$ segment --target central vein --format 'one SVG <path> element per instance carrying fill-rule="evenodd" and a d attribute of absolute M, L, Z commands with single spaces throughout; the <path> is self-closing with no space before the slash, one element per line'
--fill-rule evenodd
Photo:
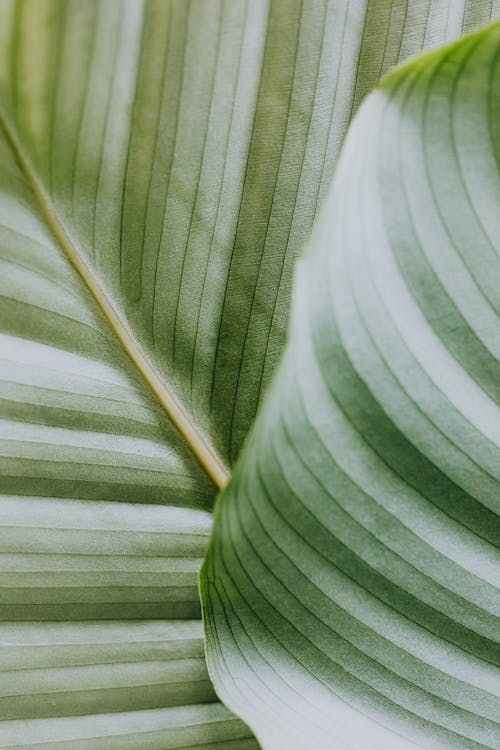
<path fill-rule="evenodd" d="M 51 206 L 51 202 L 27 155 L 21 142 L 4 117 L 0 115 L 0 124 L 46 221 L 58 243 L 71 263 L 76 269 L 126 353 L 177 429 L 182 436 L 192 452 L 218 489 L 222 489 L 228 481 L 229 472 L 215 451 L 195 427 L 185 408 L 176 395 L 155 370 L 127 323 L 123 321 L 115 309 L 102 285 L 92 269 L 78 250 Z"/>

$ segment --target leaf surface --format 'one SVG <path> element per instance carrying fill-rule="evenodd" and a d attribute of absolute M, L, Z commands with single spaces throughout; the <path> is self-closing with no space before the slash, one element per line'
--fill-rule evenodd
<path fill-rule="evenodd" d="M 1 635 L 22 661 L 5 667 L 5 688 L 0 700 L 0 747 L 35 748 L 214 747 L 242 750 L 256 746 L 245 726 L 217 704 L 199 662 L 194 666 L 179 638 L 174 643 L 175 668 L 158 664 L 146 639 L 153 619 L 168 632 L 180 620 L 200 617 L 196 578 L 207 544 L 213 500 L 239 450 L 284 345 L 293 263 L 311 228 L 318 205 L 327 188 L 350 116 L 384 70 L 411 54 L 455 36 L 498 13 L 497 7 L 475 2 L 417 4 L 374 2 L 236 2 L 108 0 L 2 0 L 0 7 L 0 420 L 0 620 L 10 623 Z M 145 621 L 136 646 L 131 642 L 132 621 Z M 11 629 L 26 639 L 25 650 L 12 644 Z M 106 661 L 105 638 L 118 664 Z M 174 688 L 185 666 L 186 671 L 173 705 Z M 82 664 L 92 651 L 95 661 Z"/>
<path fill-rule="evenodd" d="M 500 748 L 500 568 L 499 475 L 500 471 L 499 346 L 499 149 L 500 25 L 496 25 L 420 58 L 389 75 L 363 105 L 350 130 L 332 188 L 307 252 L 298 264 L 290 341 L 276 378 L 232 480 L 218 502 L 211 546 L 202 574 L 209 668 L 221 698 L 252 727 L 264 748 L 481 748 Z"/>

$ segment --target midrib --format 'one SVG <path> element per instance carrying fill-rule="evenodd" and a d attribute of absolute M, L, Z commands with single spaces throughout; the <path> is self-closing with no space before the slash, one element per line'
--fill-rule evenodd
<path fill-rule="evenodd" d="M 121 319 L 110 300 L 106 291 L 83 256 L 78 250 L 54 210 L 41 180 L 38 176 L 19 138 L 2 113 L 0 113 L 0 125 L 45 220 L 53 235 L 67 258 L 78 273 L 95 301 L 108 324 L 136 369 L 159 402 L 170 420 L 175 426 L 194 455 L 217 488 L 222 489 L 228 481 L 229 472 L 206 438 L 195 427 L 187 411 L 177 396 L 155 369 L 127 324 Z"/>

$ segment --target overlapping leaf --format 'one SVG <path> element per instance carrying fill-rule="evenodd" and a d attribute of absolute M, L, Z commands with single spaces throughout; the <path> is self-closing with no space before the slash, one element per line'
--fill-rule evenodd
<path fill-rule="evenodd" d="M 320 199 L 326 189 L 351 114 L 387 66 L 489 19 L 498 9 L 478 2 L 448 3 L 322 2 L 159 1 L 2 0 L 0 4 L 0 100 L 3 124 L 0 148 L 0 468 L 1 620 L 10 621 L 0 632 L 5 672 L 0 699 L 0 746 L 56 749 L 200 747 L 255 748 L 247 728 L 216 703 L 201 665 L 174 633 L 178 619 L 199 617 L 196 578 L 207 543 L 215 487 L 195 457 L 208 454 L 212 477 L 221 482 L 240 447 L 283 346 L 294 257 L 308 235 Z M 150 385 L 188 426 L 188 446 L 150 391 Z M 159 650 L 149 642 L 152 627 L 162 642 Z M 149 619 L 163 620 L 156 632 Z"/>
<path fill-rule="evenodd" d="M 498 24 L 438 52 L 420 58 L 388 77 L 363 106 L 350 131 L 334 183 L 309 249 L 298 265 L 291 336 L 284 360 L 234 476 L 218 504 L 212 544 L 203 572 L 209 667 L 223 700 L 252 726 L 264 748 L 485 748 L 500 748 L 500 517 L 499 291 L 500 28 Z"/>

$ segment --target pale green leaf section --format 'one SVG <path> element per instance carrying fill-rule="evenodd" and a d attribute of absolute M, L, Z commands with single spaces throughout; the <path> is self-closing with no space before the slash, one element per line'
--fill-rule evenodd
<path fill-rule="evenodd" d="M 313 0 L 191 0 L 0 0 L 0 467 L 0 621 L 0 651 L 8 674 L 0 682 L 0 748 L 159 750 L 181 747 L 250 750 L 257 746 L 244 725 L 216 702 L 200 662 L 199 639 L 192 653 L 184 642 L 183 620 L 200 617 L 196 578 L 206 547 L 215 488 L 200 464 L 203 455 L 216 455 L 212 478 L 219 485 L 238 453 L 284 344 L 294 260 L 310 231 L 317 207 L 327 188 L 351 114 L 384 71 L 405 57 L 458 35 L 498 13 L 496 2 Z M 162 633 L 158 648 L 147 640 L 151 632 Z"/>
<path fill-rule="evenodd" d="M 0 146 L 1 171 L 0 176 L 0 307 L 2 332 L 0 342 L 0 416 L 3 422 L 0 434 L 0 487 L 2 492 L 98 500 L 120 500 L 210 507 L 213 495 L 212 485 L 190 451 L 166 420 L 160 407 L 137 376 L 118 343 L 46 226 L 21 172 L 4 142 Z"/>
<path fill-rule="evenodd" d="M 200 621 L 148 621 L 128 623 L 109 621 L 104 623 L 68 622 L 0 624 L 0 711 L 5 720 L 30 719 L 44 717 L 137 710 L 197 703 L 212 703 L 216 700 L 206 669 L 203 648 L 203 636 Z"/>
<path fill-rule="evenodd" d="M 499 390 L 500 188 L 500 24 L 418 59 L 389 76 L 362 107 L 351 128 L 323 213 L 305 256 L 298 264 L 291 338 L 283 362 L 231 482 L 218 503 L 212 542 L 202 574 L 210 673 L 223 700 L 252 727 L 265 750 L 343 747 L 352 750 L 429 748 L 475 750 L 500 748 L 500 394 Z"/>
<path fill-rule="evenodd" d="M 41 498 L 2 496 L 0 504 L 0 563 L 3 571 L 0 583 L 0 620 L 66 620 L 166 618 L 199 618 L 197 576 L 206 549 L 211 517 L 204 512 L 180 508 Z"/>
<path fill-rule="evenodd" d="M 65 750 L 93 750 L 109 748 L 174 748 L 254 750 L 258 747 L 248 728 L 218 702 L 207 673 L 201 620 L 183 619 L 199 617 L 198 574 L 209 537 L 210 516 L 203 511 L 153 505 L 0 496 L 0 617 L 8 622 L 0 622 L 0 748 L 45 748 Z"/>
<path fill-rule="evenodd" d="M 180 750 L 185 747 L 194 750 L 259 750 L 256 742 L 249 734 L 249 730 L 221 704 L 208 704 L 137 711 L 76 717 L 33 719 L 25 721 L 6 721 L 2 727 L 2 747 L 6 750 L 138 750 Z"/>

